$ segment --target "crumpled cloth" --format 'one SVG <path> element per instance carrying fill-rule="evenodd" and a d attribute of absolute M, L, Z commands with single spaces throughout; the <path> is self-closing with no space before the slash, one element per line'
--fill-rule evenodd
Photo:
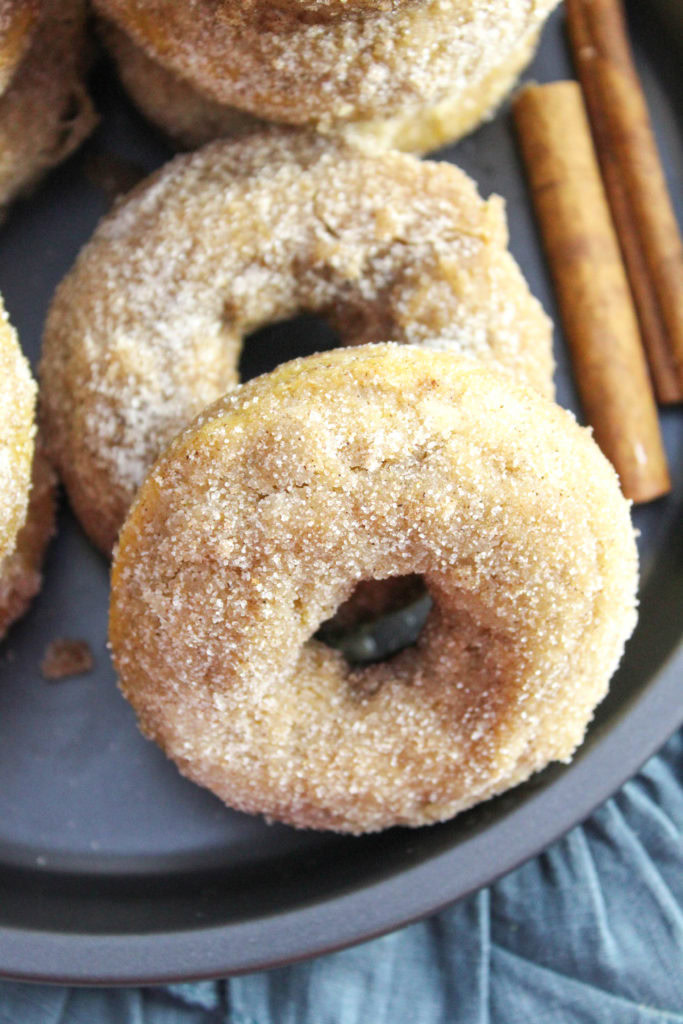
<path fill-rule="evenodd" d="M 102 989 L 67 988 L 0 982 L 0 1024 L 461 1024 L 683 1024 L 683 735 L 682 731 L 604 806 L 547 851 L 488 888 L 429 919 L 363 945 L 305 963 L 216 982 L 209 981 L 152 988 Z"/>

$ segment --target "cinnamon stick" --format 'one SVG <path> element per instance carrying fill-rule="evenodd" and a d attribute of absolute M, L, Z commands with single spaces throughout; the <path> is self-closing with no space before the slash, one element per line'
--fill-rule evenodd
<path fill-rule="evenodd" d="M 582 85 L 600 165 L 640 321 L 650 367 L 659 400 L 664 403 L 683 401 L 683 246 L 658 153 L 646 102 L 633 60 L 620 0 L 566 0 L 567 23 L 576 69 Z"/>
<path fill-rule="evenodd" d="M 514 115 L 535 206 L 557 292 L 583 407 L 598 444 L 617 470 L 624 494 L 636 502 L 646 502 L 660 496 L 671 488 L 659 427 L 654 396 L 641 344 L 636 315 L 592 142 L 580 88 L 576 82 L 557 82 L 549 85 L 525 87 L 514 101 Z"/>

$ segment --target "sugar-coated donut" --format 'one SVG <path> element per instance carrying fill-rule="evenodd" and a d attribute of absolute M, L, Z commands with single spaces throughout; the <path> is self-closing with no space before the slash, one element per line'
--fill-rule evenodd
<path fill-rule="evenodd" d="M 18 534 L 12 549 L 0 562 L 0 640 L 4 637 L 11 624 L 25 613 L 32 599 L 40 590 L 42 583 L 42 562 L 48 543 L 54 532 L 56 497 L 56 476 L 38 443 L 33 463 L 31 489 L 26 519 Z"/>
<path fill-rule="evenodd" d="M 307 310 L 327 317 L 347 344 L 389 339 L 460 350 L 499 365 L 548 394 L 552 393 L 551 326 L 508 251 L 504 207 L 498 196 L 483 202 L 473 182 L 452 164 L 423 162 L 398 152 L 373 155 L 343 143 L 296 131 L 275 130 L 242 141 L 214 143 L 191 155 L 178 157 L 140 186 L 104 220 L 57 292 L 47 318 L 41 367 L 43 419 L 47 441 L 78 516 L 94 542 L 108 552 L 145 473 L 164 446 L 201 409 L 237 383 L 237 366 L 243 337 L 260 326 Z"/>
<path fill-rule="evenodd" d="M 142 729 L 193 779 L 234 807 L 303 827 L 359 832 L 440 821 L 525 779 L 551 760 L 569 760 L 606 688 L 635 622 L 637 556 L 628 508 L 613 470 L 586 430 L 561 408 L 472 360 L 409 346 L 380 345 L 338 350 L 294 362 L 237 389 L 202 414 L 162 455 L 142 487 L 121 535 L 113 570 L 110 639 L 122 689 L 137 711 Z M 422 573 L 435 603 L 417 643 L 384 663 L 353 670 L 339 653 L 311 638 L 359 580 Z"/>
<path fill-rule="evenodd" d="M 13 549 L 17 533 L 25 518 L 29 494 L 34 443 L 34 410 L 36 389 L 27 363 L 21 351 L 16 334 L 11 326 L 3 302 L 0 296 L 0 561 Z"/>
<path fill-rule="evenodd" d="M 94 0 L 98 12 L 117 23 L 149 56 L 211 100 L 247 111 L 257 117 L 329 131 L 352 122 L 364 133 L 384 139 L 386 144 L 425 151 L 474 125 L 498 102 L 532 52 L 540 27 L 558 0 L 405 0 L 390 5 L 358 2 L 353 4 L 279 3 L 244 3 L 233 0 L 198 0 L 191 4 L 169 4 L 164 0 Z M 405 123 L 381 127 L 382 120 L 396 117 Z M 463 109 L 462 124 L 458 125 L 458 109 Z"/>
<path fill-rule="evenodd" d="M 32 0 L 27 5 L 20 5 L 14 16 L 5 20 L 0 15 L 0 209 L 20 193 L 29 189 L 45 171 L 67 157 L 94 127 L 96 117 L 83 83 L 83 76 L 86 69 L 85 42 L 85 0 Z M 17 24 L 24 27 L 19 42 L 15 40 Z M 11 59 L 3 60 L 4 52 L 11 53 Z"/>
<path fill-rule="evenodd" d="M 122 81 L 133 102 L 145 116 L 182 148 L 193 148 L 220 137 L 240 137 L 264 129 L 264 120 L 208 96 L 153 58 L 114 23 L 100 18 L 100 34 L 116 64 Z M 318 129 L 326 133 L 341 136 L 374 149 L 394 148 L 415 153 L 425 153 L 457 140 L 493 112 L 531 58 L 537 41 L 537 31 L 524 36 L 519 45 L 482 77 L 478 77 L 465 90 L 461 86 L 437 101 L 409 107 L 393 114 L 365 120 L 335 121 L 331 125 L 317 124 Z"/>

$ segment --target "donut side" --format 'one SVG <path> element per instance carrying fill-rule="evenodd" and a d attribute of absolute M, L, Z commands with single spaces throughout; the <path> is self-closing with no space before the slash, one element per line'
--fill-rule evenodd
<path fill-rule="evenodd" d="M 3 302 L 0 296 L 0 479 L 2 486 L 0 493 L 0 560 L 10 551 L 26 515 L 34 444 L 34 414 L 36 390 L 28 364 L 21 351 L 16 333 L 11 326 Z"/>
<path fill-rule="evenodd" d="M 584 429 L 559 407 L 471 360 L 408 346 L 381 345 L 330 352 L 294 362 L 239 388 L 200 415 L 163 453 L 140 490 L 122 533 L 113 569 L 110 639 L 122 690 L 136 709 L 143 732 L 157 741 L 185 774 L 236 808 L 304 827 L 360 833 L 399 824 L 415 826 L 443 820 L 527 778 L 552 760 L 569 760 L 605 692 L 636 620 L 637 557 L 629 511 L 612 468 Z M 417 644 L 384 663 L 358 671 L 312 637 L 359 580 L 409 573 L 423 574 L 435 604 Z"/>
<path fill-rule="evenodd" d="M 135 105 L 143 115 L 183 149 L 192 149 L 218 138 L 235 138 L 264 129 L 264 122 L 247 113 L 209 99 L 148 55 L 144 49 L 137 45 L 113 22 L 100 18 L 98 22 L 98 34 L 114 61 L 124 87 Z"/>
<path fill-rule="evenodd" d="M 0 563 L 0 640 L 5 636 L 10 626 L 26 612 L 32 600 L 40 590 L 43 582 L 41 569 L 47 546 L 55 531 L 56 489 L 56 476 L 45 456 L 39 440 L 33 462 L 30 495 L 26 519 L 17 536 L 13 549 Z"/>
<path fill-rule="evenodd" d="M 491 69 L 474 72 L 466 83 L 447 93 L 435 102 L 413 105 L 386 117 L 346 122 L 329 129 L 357 143 L 381 149 L 393 148 L 417 154 L 425 154 L 456 142 L 484 122 L 494 117 L 498 109 L 514 87 L 520 74 L 532 59 L 538 42 L 539 30 L 535 27 L 521 38 L 513 50 Z"/>

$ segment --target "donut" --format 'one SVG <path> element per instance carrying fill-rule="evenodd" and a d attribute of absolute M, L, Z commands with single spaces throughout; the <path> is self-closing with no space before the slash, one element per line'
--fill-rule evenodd
<path fill-rule="evenodd" d="M 11 326 L 1 296 L 0 298 L 0 549 L 0 561 L 12 550 L 18 532 L 25 518 L 30 487 L 31 469 L 34 447 L 34 423 L 35 387 L 28 365 L 21 351 L 16 334 Z"/>
<path fill-rule="evenodd" d="M 96 9 L 184 85 L 188 103 L 198 106 L 190 91 L 214 103 L 204 122 L 216 124 L 215 104 L 236 108 L 268 120 L 361 137 L 373 145 L 425 152 L 458 137 L 482 120 L 502 100 L 533 53 L 541 27 L 558 0 L 401 0 L 392 4 L 352 3 L 238 3 L 227 0 L 199 0 L 192 4 L 169 5 L 162 0 L 95 0 Z M 123 73 L 140 107 L 149 106 L 136 75 Z M 162 124 L 185 116 L 160 111 Z"/>
<path fill-rule="evenodd" d="M 18 534 L 13 548 L 0 562 L 0 640 L 4 637 L 11 624 L 26 612 L 32 599 L 39 591 L 42 585 L 42 563 L 48 543 L 54 533 L 56 497 L 56 477 L 38 442 L 33 462 L 31 488 L 26 519 Z"/>
<path fill-rule="evenodd" d="M 0 19 L 0 54 L 7 50 L 12 53 L 12 59 L 4 63 L 0 56 L 0 66 L 6 73 L 0 73 L 0 210 L 18 195 L 29 189 L 46 170 L 65 159 L 94 127 L 96 117 L 82 80 L 86 68 L 85 43 L 85 0 L 33 0 L 25 6 L 11 2 L 7 6 L 18 10 L 16 18 Z M 25 26 L 20 41 L 13 41 L 17 24 Z"/>
<path fill-rule="evenodd" d="M 551 761 L 569 760 L 606 689 L 635 623 L 637 556 L 628 508 L 613 470 L 584 427 L 553 403 L 474 360 L 412 346 L 382 345 L 338 350 L 292 362 L 233 391 L 196 419 L 162 454 L 143 485 L 120 535 L 112 576 L 110 641 L 122 691 L 135 709 L 143 732 L 162 746 L 182 772 L 235 808 L 301 827 L 356 833 L 439 822 L 522 781 Z M 417 643 L 386 661 L 360 669 L 312 637 L 359 580 L 421 573 L 434 603 Z"/>
<path fill-rule="evenodd" d="M 400 153 L 368 154 L 338 140 L 282 129 L 232 142 L 218 142 L 174 160 L 137 188 L 104 220 L 57 291 L 47 317 L 41 366 L 43 422 L 50 452 L 85 531 L 102 550 L 109 553 L 134 496 L 152 462 L 169 441 L 201 409 L 238 383 L 237 368 L 243 336 L 261 326 L 306 311 L 324 315 L 346 343 L 393 340 L 461 350 L 500 366 L 552 395 L 551 326 L 508 251 L 503 203 L 498 197 L 483 202 L 473 182 L 452 164 L 424 162 Z"/>

